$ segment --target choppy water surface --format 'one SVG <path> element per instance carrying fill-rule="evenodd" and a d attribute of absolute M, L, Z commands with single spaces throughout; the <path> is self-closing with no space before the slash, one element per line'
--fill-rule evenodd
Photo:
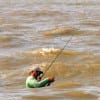
<path fill-rule="evenodd" d="M 43 1 L 45 2 L 39 1 L 37 2 L 33 0 L 26 0 L 28 1 L 23 0 L 19 1 L 11 0 L 4 0 L 6 1 L 1 0 L 0 3 L 0 100 L 15 100 L 13 99 L 20 100 L 100 100 L 100 8 L 100 4 L 99 0 L 95 1 L 90 0 L 90 1 L 79 1 L 74 2 L 71 0 L 71 2 L 63 1 L 58 2 L 56 1 Z M 51 85 L 53 86 L 37 89 L 25 89 L 25 80 L 28 75 L 29 70 L 30 70 L 35 66 L 39 66 L 45 71 L 51 62 L 60 51 L 68 40 L 71 39 L 70 42 L 62 53 L 50 69 L 46 74 L 45 77 L 54 76 L 56 77 L 56 81 Z"/>

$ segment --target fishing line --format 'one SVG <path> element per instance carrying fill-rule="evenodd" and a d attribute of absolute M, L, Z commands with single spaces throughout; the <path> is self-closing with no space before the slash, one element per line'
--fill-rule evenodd
<path fill-rule="evenodd" d="M 55 57 L 52 61 L 48 67 L 45 71 L 41 78 L 43 78 L 47 72 L 51 67 L 56 60 L 60 55 L 65 48 L 70 42 L 72 40 L 73 34 L 68 41 L 64 41 L 66 42 L 64 46 Z"/>
<path fill-rule="evenodd" d="M 68 41 L 65 41 L 65 44 L 63 48 L 61 49 L 60 50 L 53 60 L 51 62 L 47 69 L 46 69 L 44 73 L 41 77 L 41 79 L 44 77 L 47 72 L 52 66 L 56 60 L 60 55 L 65 48 L 70 42 L 72 40 L 73 34 Z M 10 84 L 5 85 L 8 86 L 12 84 Z M 20 83 L 15 83 L 18 84 Z"/>

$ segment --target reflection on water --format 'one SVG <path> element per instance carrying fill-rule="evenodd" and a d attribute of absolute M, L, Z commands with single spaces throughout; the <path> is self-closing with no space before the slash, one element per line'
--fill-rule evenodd
<path fill-rule="evenodd" d="M 7 1 L 0 0 L 0 58 L 0 100 L 10 100 L 14 99 L 19 100 L 47 100 L 99 100 L 100 96 L 100 78 L 99 80 L 100 72 L 100 17 L 100 13 L 99 1 L 95 1 L 89 0 L 86 2 L 83 0 L 78 1 L 80 2 L 70 1 L 58 1 L 60 2 L 54 1 L 38 1 L 33 0 L 23 1 L 24 0 L 19 1 L 11 0 L 12 1 L 6 0 Z M 42 88 L 36 89 L 25 89 L 25 80 L 28 74 L 29 70 L 36 66 L 40 67 L 45 71 L 64 45 L 67 43 L 72 36 L 72 39 L 60 56 L 56 60 L 56 61 L 45 75 L 45 77 L 52 76 L 56 76 L 56 81 L 49 87 Z"/>

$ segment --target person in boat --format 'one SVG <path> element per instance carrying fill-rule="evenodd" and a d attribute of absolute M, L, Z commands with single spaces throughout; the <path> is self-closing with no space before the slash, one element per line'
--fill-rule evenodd
<path fill-rule="evenodd" d="M 55 78 L 54 77 L 46 78 L 42 80 L 41 79 L 43 74 L 43 70 L 42 72 L 40 68 L 35 68 L 29 72 L 29 75 L 27 79 L 26 80 L 26 87 L 29 88 L 38 88 L 48 86 L 53 82 L 55 81 Z"/>

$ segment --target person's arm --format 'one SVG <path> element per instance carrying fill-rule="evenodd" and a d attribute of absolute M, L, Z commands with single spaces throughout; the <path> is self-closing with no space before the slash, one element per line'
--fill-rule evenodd
<path fill-rule="evenodd" d="M 49 83 L 54 82 L 54 78 L 45 78 L 44 80 L 40 81 L 36 80 L 35 78 L 31 78 L 29 77 L 26 81 L 26 87 L 31 88 L 36 88 L 43 87 L 47 85 L 47 87 Z"/>
<path fill-rule="evenodd" d="M 45 79 L 40 81 L 35 80 L 37 81 L 34 82 L 34 87 L 36 88 L 40 87 L 44 87 L 45 86 L 50 82 L 48 78 Z"/>

